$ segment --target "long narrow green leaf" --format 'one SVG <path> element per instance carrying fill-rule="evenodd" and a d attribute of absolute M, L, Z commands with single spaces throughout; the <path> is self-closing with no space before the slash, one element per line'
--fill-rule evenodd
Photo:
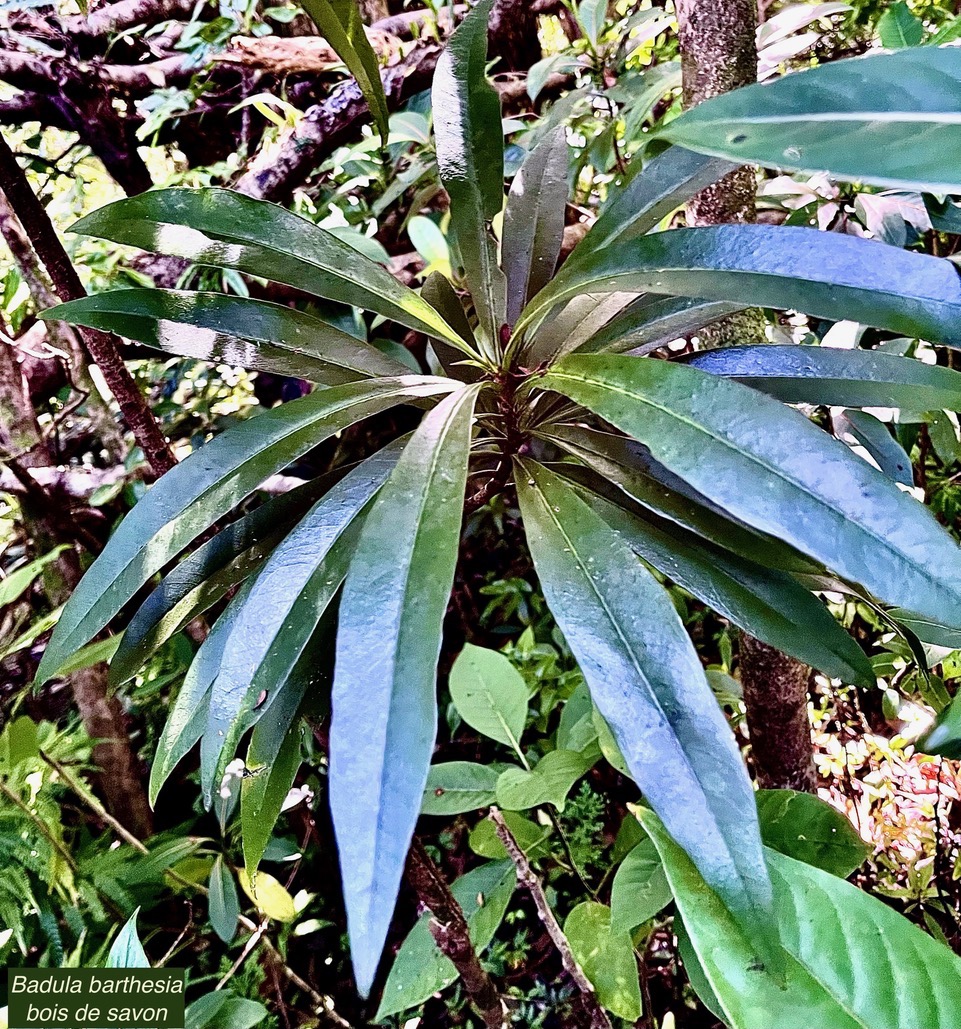
<path fill-rule="evenodd" d="M 877 682 L 868 658 L 848 633 L 844 631 L 819 600 L 786 573 L 774 571 L 717 548 L 654 516 L 640 517 L 596 494 L 578 489 L 578 494 L 643 559 L 741 628 L 778 649 L 793 655 L 831 677 L 870 688 Z"/>
<path fill-rule="evenodd" d="M 38 682 L 51 674 L 71 653 L 103 628 L 135 593 L 154 574 L 218 518 L 224 515 L 268 478 L 330 436 L 372 414 L 415 399 L 439 395 L 457 387 L 449 380 L 409 375 L 347 384 L 316 392 L 245 421 L 214 439 L 166 474 L 137 505 L 135 515 L 123 521 L 69 600 L 38 669 Z"/>
<path fill-rule="evenodd" d="M 397 442 L 364 461 L 321 498 L 273 552 L 251 586 L 250 599 L 234 624 L 210 701 L 207 724 L 201 748 L 201 781 L 206 797 L 211 796 L 226 764 L 231 758 L 256 706 L 258 717 L 269 713 L 276 699 L 283 694 L 293 669 L 343 582 L 360 532 L 365 508 L 390 475 L 406 440 Z"/>
<path fill-rule="evenodd" d="M 846 446 L 823 433 L 798 412 L 740 384 L 668 362 L 619 356 L 570 356 L 541 379 L 541 385 L 573 398 L 648 446 L 654 458 L 735 517 L 794 546 L 844 578 L 863 585 L 879 599 L 954 625 L 961 625 L 961 549 L 922 505 L 896 488 L 881 472 L 857 458 Z"/>
<path fill-rule="evenodd" d="M 436 67 L 432 93 L 437 159 L 440 178 L 451 200 L 451 226 L 464 268 L 465 280 L 475 303 L 480 325 L 490 347 L 495 347 L 506 318 L 506 282 L 496 260 L 496 246 L 489 225 L 502 209 L 504 196 L 503 137 L 499 96 L 486 77 L 487 25 L 493 0 L 482 0 L 469 12 L 451 38 Z"/>
<path fill-rule="evenodd" d="M 688 530 L 695 535 L 724 549 L 766 566 L 794 573 L 815 573 L 821 570 L 818 565 L 781 542 L 735 519 L 731 515 L 652 458 L 648 450 L 629 438 L 586 428 L 557 425 L 540 430 L 537 435 L 556 444 L 580 460 L 588 468 L 646 509 Z M 576 477 L 576 467 L 569 467 L 564 473 Z"/>
<path fill-rule="evenodd" d="M 814 1026 L 837 1029 L 953 1029 L 961 1023 L 961 959 L 886 904 L 829 873 L 769 849 L 765 851 L 774 889 L 775 911 L 787 967 L 785 980 L 777 983 L 759 960 L 751 935 L 735 923 L 713 891 L 653 813 L 645 810 L 640 817 L 661 855 L 680 912 L 702 970 L 731 1029 L 809 1029 Z"/>
<path fill-rule="evenodd" d="M 861 445 L 884 473 L 895 482 L 908 486 L 914 486 L 913 468 L 910 457 L 892 435 L 887 425 L 866 411 L 848 409 L 834 416 L 833 421 L 835 435 L 848 434 Z"/>
<path fill-rule="evenodd" d="M 369 993 L 392 915 L 408 848 L 417 818 L 436 733 L 436 665 L 440 650 L 442 624 L 454 577 L 464 499 L 474 407 L 481 386 L 470 386 L 445 399 L 424 418 L 374 503 L 352 561 L 340 607 L 330 746 L 330 803 L 337 838 L 355 974 L 360 992 Z"/>
<path fill-rule="evenodd" d="M 879 54 L 832 62 L 761 85 L 739 89 L 698 105 L 662 129 L 661 134 L 683 145 L 735 161 L 795 170 L 826 171 L 838 178 L 939 194 L 961 193 L 957 169 L 961 152 L 961 51 L 956 47 L 917 47 L 890 54 Z"/>
<path fill-rule="evenodd" d="M 435 271 L 428 276 L 421 289 L 421 295 L 463 339 L 476 348 L 474 333 L 461 300 L 451 283 L 443 273 Z M 482 374 L 482 368 L 470 362 L 461 351 L 447 343 L 434 339 L 431 345 L 445 372 L 464 381 L 475 382 Z"/>
<path fill-rule="evenodd" d="M 175 567 L 150 594 L 128 624 L 110 667 L 110 679 L 113 684 L 121 684 L 134 676 L 148 656 L 193 619 L 207 610 L 259 566 L 300 514 L 332 483 L 325 477 L 299 487 L 266 503 L 228 526 Z"/>
<path fill-rule="evenodd" d="M 502 263 L 507 279 L 507 320 L 510 325 L 516 321 L 528 300 L 547 284 L 554 272 L 562 245 L 569 186 L 568 181 L 569 152 L 565 126 L 558 126 L 542 139 L 527 156 L 512 183 L 505 208 L 502 250 Z"/>
<path fill-rule="evenodd" d="M 646 293 L 621 311 L 588 339 L 575 348 L 580 353 L 619 353 L 629 351 L 644 353 L 672 340 L 690 333 L 720 318 L 740 310 L 740 305 L 717 301 L 704 301 L 699 298 L 679 297 L 668 297 Z"/>
<path fill-rule="evenodd" d="M 890 407 L 912 411 L 961 410 L 961 372 L 894 355 L 863 350 L 845 350 L 826 347 L 783 345 L 763 345 L 726 348 L 697 354 L 687 363 L 703 371 L 732 378 L 785 402 L 854 407 Z"/>
<path fill-rule="evenodd" d="M 145 193 L 109 204 L 77 222 L 71 230 L 206 265 L 233 269 L 380 314 L 390 319 L 469 351 L 467 345 L 418 294 L 401 284 L 385 269 L 331 233 L 278 206 L 221 188 L 173 188 Z"/>
<path fill-rule="evenodd" d="M 161 735 L 150 771 L 148 796 L 150 804 L 154 805 L 162 787 L 179 762 L 201 738 L 206 721 L 206 715 L 212 687 L 224 654 L 224 647 L 232 625 L 242 609 L 251 585 L 249 579 L 232 599 L 197 652 L 186 674 Z"/>
<path fill-rule="evenodd" d="M 167 353 L 217 363 L 300 378 L 331 385 L 377 375 L 400 375 L 410 370 L 374 348 L 318 318 L 274 303 L 217 293 L 138 288 L 111 291 L 78 299 L 43 312 L 42 317 L 113 332 Z"/>
<path fill-rule="evenodd" d="M 738 166 L 727 161 L 710 158 L 681 147 L 671 147 L 643 167 L 636 159 L 625 182 L 612 189 L 608 200 L 596 222 L 568 259 L 568 263 L 577 266 L 590 259 L 594 253 L 615 242 L 619 244 L 647 233 L 656 227 L 662 219 L 706 187 L 717 181 Z"/>
<path fill-rule="evenodd" d="M 342 60 L 356 80 L 374 118 L 385 146 L 389 133 L 387 101 L 380 75 L 378 59 L 365 33 L 359 5 L 355 0 L 303 0 L 303 8 L 314 21 L 334 51 Z"/>
<path fill-rule="evenodd" d="M 762 941 L 777 938 L 771 926 L 771 890 L 763 858 L 752 788 L 734 738 L 707 682 L 698 657 L 667 594 L 619 536 L 557 476 L 529 460 L 516 463 L 518 495 L 529 546 L 546 599 L 583 672 L 595 704 L 612 731 L 634 779 L 685 850 L 740 923 Z"/>
<path fill-rule="evenodd" d="M 526 308 L 514 332 L 521 332 L 556 305 L 582 292 L 652 291 L 744 305 L 796 310 L 829 320 L 849 319 L 935 342 L 961 344 L 961 278 L 949 261 L 903 250 L 875 241 L 803 228 L 756 225 L 729 225 L 671 230 L 642 237 L 627 247 L 609 247 L 589 255 L 575 265 L 566 264 L 552 282 Z"/>

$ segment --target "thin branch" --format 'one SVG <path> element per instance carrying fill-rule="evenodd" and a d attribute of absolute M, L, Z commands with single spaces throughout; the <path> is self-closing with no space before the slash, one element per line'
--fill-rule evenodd
<path fill-rule="evenodd" d="M 495 806 L 490 809 L 490 816 L 499 837 L 515 866 L 519 885 L 528 891 L 546 931 L 560 954 L 563 965 L 580 992 L 584 1003 L 590 1015 L 592 1029 L 612 1029 L 610 1021 L 598 1002 L 594 988 L 578 964 L 567 940 L 550 906 L 538 879 L 500 812 Z"/>
<path fill-rule="evenodd" d="M 488 1029 L 501 1029 L 505 1024 L 505 1008 L 489 975 L 480 963 L 470 938 L 468 925 L 462 909 L 451 892 L 441 873 L 420 841 L 415 836 L 408 857 L 406 875 L 421 902 L 432 912 L 430 931 L 439 948 L 450 960 L 458 971 L 466 991 Z"/>
<path fill-rule="evenodd" d="M 5 139 L 0 134 L 0 187 L 30 238 L 35 250 L 43 263 L 59 297 L 64 301 L 86 296 L 85 290 L 44 208 L 32 190 L 24 173 Z M 117 401 L 124 417 L 155 475 L 159 477 L 175 465 L 176 460 L 136 383 L 120 357 L 114 337 L 98 330 L 83 329 L 80 334 L 87 349 Z"/>

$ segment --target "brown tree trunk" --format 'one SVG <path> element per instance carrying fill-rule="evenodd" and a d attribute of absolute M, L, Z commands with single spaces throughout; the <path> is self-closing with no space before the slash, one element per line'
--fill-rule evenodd
<path fill-rule="evenodd" d="M 738 654 L 754 765 L 759 784 L 765 788 L 788 788 L 813 792 L 816 786 L 813 752 L 807 706 L 811 670 L 800 662 L 743 633 Z M 686 108 L 757 80 L 756 30 L 758 17 L 756 0 L 677 0 L 684 103 Z M 698 194 L 687 206 L 687 223 L 694 226 L 755 222 L 755 170 L 743 166 Z M 748 309 L 701 331 L 702 342 L 709 347 L 765 342 L 762 312 Z"/>

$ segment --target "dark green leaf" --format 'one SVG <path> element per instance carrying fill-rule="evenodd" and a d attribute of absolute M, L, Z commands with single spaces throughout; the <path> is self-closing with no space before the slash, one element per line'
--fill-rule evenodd
<path fill-rule="evenodd" d="M 564 467 L 564 474 L 611 499 L 611 495 L 600 487 L 598 481 L 608 480 L 627 496 L 642 506 L 722 548 L 764 565 L 795 573 L 819 571 L 817 565 L 779 541 L 735 520 L 727 513 L 651 457 L 650 451 L 629 438 L 586 428 L 554 425 L 537 434 L 555 443 L 582 461 L 596 476 L 579 476 L 576 466 Z"/>
<path fill-rule="evenodd" d="M 249 579 L 231 600 L 224 612 L 219 617 L 191 663 L 163 729 L 151 767 L 148 794 L 151 807 L 155 804 L 161 788 L 179 762 L 201 738 L 206 722 L 211 691 L 224 655 L 224 648 L 234 621 L 241 612 L 251 585 Z"/>
<path fill-rule="evenodd" d="M 585 490 L 578 495 L 643 559 L 748 633 L 838 679 L 871 688 L 876 680 L 869 661 L 859 646 L 814 596 L 790 576 L 726 552 L 654 516 L 642 517 Z"/>
<path fill-rule="evenodd" d="M 878 21 L 877 29 L 882 46 L 888 49 L 897 49 L 921 45 L 924 34 L 924 27 L 922 21 L 914 15 L 903 0 L 898 0 L 885 10 Z"/>
<path fill-rule="evenodd" d="M 408 935 L 397 954 L 384 988 L 382 999 L 375 1018 L 378 1022 L 422 1003 L 457 980 L 458 974 L 452 962 L 441 953 L 430 932 L 430 913 L 425 913 Z M 512 862 L 502 860 L 487 863 L 461 876 L 451 884 L 451 891 L 467 918 L 471 941 L 479 954 L 490 944 L 502 920 L 515 886 L 516 874 Z"/>
<path fill-rule="evenodd" d="M 924 734 L 917 742 L 917 750 L 922 753 L 936 755 L 954 760 L 961 759 L 961 694 L 960 692 L 940 714 L 935 725 Z"/>
<path fill-rule="evenodd" d="M 890 907 L 839 878 L 771 850 L 765 851 L 774 887 L 776 915 L 787 973 L 783 981 L 773 977 L 760 959 L 751 936 L 738 926 L 686 856 L 651 812 L 642 812 L 642 821 L 660 852 L 682 918 L 709 984 L 733 1029 L 807 1029 L 813 1025 L 841 1029 L 952 1029 L 961 1023 L 961 993 L 955 988 L 961 974 L 961 960 Z"/>
<path fill-rule="evenodd" d="M 653 291 L 737 304 L 792 309 L 830 320 L 849 319 L 930 341 L 961 345 L 961 280 L 950 262 L 848 235 L 805 228 L 757 225 L 727 225 L 673 230 L 643 236 L 629 247 L 613 246 L 591 253 L 578 263 L 567 262 L 553 281 L 530 302 L 514 331 L 524 331 L 554 306 L 582 292 Z"/>
<path fill-rule="evenodd" d="M 222 857 L 218 855 L 212 867 L 209 880 L 209 915 L 210 921 L 218 937 L 226 944 L 230 944 L 236 935 L 237 925 L 240 909 L 236 886 L 229 868 L 225 865 Z"/>
<path fill-rule="evenodd" d="M 359 3 L 354 0 L 303 0 L 302 7 L 316 24 L 331 47 L 344 63 L 355 79 L 374 118 L 385 146 L 389 132 L 387 103 L 380 75 L 378 58 L 366 36 Z"/>
<path fill-rule="evenodd" d="M 657 294 L 645 294 L 626 307 L 576 348 L 580 353 L 625 352 L 645 353 L 676 338 L 686 335 L 720 318 L 738 311 L 740 306 L 720 301 L 705 301 L 698 298 L 677 297 L 664 297 Z"/>
<path fill-rule="evenodd" d="M 561 249 L 569 187 L 568 181 L 569 148 L 567 143 L 565 126 L 558 126 L 539 142 L 527 156 L 511 185 L 504 215 L 502 261 L 507 280 L 507 320 L 510 325 L 516 321 L 527 301 L 545 285 L 553 275 Z"/>
<path fill-rule="evenodd" d="M 245 777 L 241 784 L 241 821 L 243 850 L 246 873 L 253 877 L 264 854 L 282 808 L 301 764 L 301 722 L 293 703 L 299 691 L 286 690 L 271 712 L 271 717 L 261 719 L 253 729 L 245 761 L 248 770 L 254 774 Z"/>
<path fill-rule="evenodd" d="M 391 273 L 333 234 L 276 205 L 219 188 L 173 188 L 145 193 L 107 205 L 76 223 L 71 230 L 189 260 L 199 264 L 232 269 L 281 283 L 306 292 L 371 311 L 464 349 L 467 345 L 418 294 L 399 283 Z"/>
<path fill-rule="evenodd" d="M 636 845 L 623 860 L 614 877 L 611 889 L 611 927 L 616 930 L 628 932 L 659 914 L 672 900 L 672 895 L 660 857 L 651 840 L 645 839 Z"/>
<path fill-rule="evenodd" d="M 931 410 L 961 410 L 961 372 L 911 359 L 873 351 L 838 349 L 827 347 L 784 345 L 763 345 L 717 349 L 697 354 L 687 363 L 711 374 L 729 377 L 785 402 L 854 407 L 890 407 L 917 412 Z"/>
<path fill-rule="evenodd" d="M 330 483 L 329 477 L 307 483 L 271 500 L 229 525 L 174 568 L 151 593 L 128 624 L 110 668 L 110 679 L 113 684 L 120 684 L 134 676 L 148 656 L 193 619 L 207 610 L 259 566 L 261 562 L 286 533 L 296 518 Z"/>
<path fill-rule="evenodd" d="M 343 583 L 363 522 L 362 513 L 394 469 L 406 439 L 383 449 L 354 469 L 321 498 L 273 552 L 251 586 L 248 599 L 233 626 L 209 704 L 207 723 L 201 746 L 201 782 L 208 802 L 252 717 L 268 715 L 274 703 L 284 691 L 295 665 L 299 661 L 325 612 Z"/>
<path fill-rule="evenodd" d="M 456 332 L 472 346 L 476 346 L 474 333 L 461 300 L 451 283 L 443 273 L 435 271 L 426 278 L 420 294 L 444 319 Z M 434 339 L 430 344 L 446 373 L 467 382 L 476 382 L 482 373 L 481 367 L 471 364 L 462 351 L 442 341 Z"/>
<path fill-rule="evenodd" d="M 454 761 L 431 766 L 424 790 L 421 813 L 427 815 L 452 815 L 473 811 L 495 803 L 495 793 L 499 772 L 490 766 L 468 761 Z"/>
<path fill-rule="evenodd" d="M 528 542 L 545 597 L 580 666 L 595 703 L 614 736 L 636 782 L 652 805 L 661 809 L 670 829 L 742 924 L 753 928 L 770 926 L 770 889 L 762 855 L 753 792 L 731 731 L 705 679 L 701 664 L 667 594 L 619 537 L 559 477 L 530 461 L 517 464 L 517 489 Z"/>
<path fill-rule="evenodd" d="M 113 332 L 162 351 L 186 357 L 334 385 L 376 375 L 401 375 L 410 370 L 367 344 L 316 317 L 279 305 L 259 300 L 217 293 L 156 289 L 122 289 L 77 299 L 44 313 L 43 317 Z"/>
<path fill-rule="evenodd" d="M 436 732 L 436 665 L 440 650 L 442 624 L 451 591 L 458 548 L 475 401 L 480 387 L 470 386 L 445 399 L 422 420 L 368 516 L 347 577 L 340 609 L 330 746 L 330 802 L 336 832 L 356 979 L 362 995 L 369 993 L 392 915 L 408 848 L 421 803 Z"/>
<path fill-rule="evenodd" d="M 835 435 L 848 434 L 867 451 L 884 474 L 897 483 L 908 486 L 914 486 L 913 468 L 910 457 L 892 435 L 886 424 L 865 411 L 855 410 L 845 410 L 833 418 Z"/>
<path fill-rule="evenodd" d="M 590 264 L 596 252 L 615 243 L 619 244 L 647 233 L 658 225 L 667 215 L 736 167 L 729 162 L 713 159 L 680 147 L 672 147 L 655 158 L 642 168 L 642 162 L 635 159 L 625 181 L 611 189 L 609 198 L 596 222 L 569 258 L 567 264 L 577 267 Z"/>
<path fill-rule="evenodd" d="M 870 852 L 869 846 L 864 843 L 847 818 L 828 803 L 811 794 L 784 789 L 780 790 L 758 790 L 757 802 L 762 838 L 765 845 L 781 853 L 842 878 L 846 877 L 862 864 Z"/>
<path fill-rule="evenodd" d="M 342 385 L 308 395 L 240 423 L 207 444 L 163 476 L 137 505 L 135 514 L 123 521 L 69 600 L 38 669 L 39 682 L 53 673 L 74 650 L 102 629 L 147 580 L 209 526 L 257 488 L 264 480 L 331 436 L 359 420 L 403 402 L 448 392 L 457 385 L 447 380 L 415 376 L 402 376 Z"/>
<path fill-rule="evenodd" d="M 781 538 L 843 578 L 863 585 L 880 599 L 961 627 L 961 550 L 924 507 L 796 411 L 737 383 L 664 361 L 599 355 L 569 357 L 543 378 L 540 384 L 573 398 L 647 445 L 655 458 L 725 510 L 759 530 Z"/>
<path fill-rule="evenodd" d="M 486 77 L 487 29 L 492 0 L 482 0 L 469 12 L 451 38 L 436 67 L 432 94 L 438 168 L 442 182 L 451 200 L 451 226 L 464 267 L 466 283 L 475 303 L 482 331 L 490 348 L 495 346 L 506 317 L 506 282 L 496 260 L 496 245 L 489 225 L 502 209 L 504 197 L 503 137 L 499 95 Z"/>
<path fill-rule="evenodd" d="M 826 171 L 838 178 L 939 194 L 961 193 L 955 156 L 961 145 L 961 53 L 956 47 L 922 47 L 832 62 L 761 85 L 739 89 L 698 105 L 661 130 L 674 142 L 735 161 L 803 171 Z"/>

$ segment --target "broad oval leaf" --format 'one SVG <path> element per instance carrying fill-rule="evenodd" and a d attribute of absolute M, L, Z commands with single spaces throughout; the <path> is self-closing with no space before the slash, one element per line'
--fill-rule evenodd
<path fill-rule="evenodd" d="M 817 346 L 762 345 L 718 349 L 697 354 L 686 363 L 703 371 L 734 379 L 784 402 L 853 407 L 889 407 L 917 412 L 932 410 L 961 410 L 961 372 L 911 359 L 873 351 L 839 349 Z"/>
<path fill-rule="evenodd" d="M 369 994 L 393 911 L 408 848 L 419 811 L 436 733 L 436 666 L 440 650 L 442 623 L 452 587 L 458 549 L 474 409 L 480 386 L 470 386 L 448 397 L 424 418 L 373 505 L 351 563 L 340 606 L 330 743 L 330 801 L 337 840 L 356 980 L 363 996 Z"/>
<path fill-rule="evenodd" d="M 529 692 L 521 674 L 502 653 L 468 643 L 455 661 L 450 674 L 449 685 L 452 701 L 460 716 L 473 728 L 487 737 L 503 744 L 518 752 L 527 714 Z"/>
<path fill-rule="evenodd" d="M 564 923 L 564 932 L 576 961 L 595 989 L 598 1001 L 603 1007 L 619 1017 L 633 1023 L 641 1016 L 641 998 L 638 971 L 629 931 L 613 928 L 611 911 L 607 906 L 593 901 L 579 903 L 570 913 Z"/>
<path fill-rule="evenodd" d="M 452 761 L 431 766 L 425 786 L 420 813 L 427 815 L 453 815 L 476 810 L 494 804 L 499 773 L 496 769 L 488 765 L 467 761 Z"/>
<path fill-rule="evenodd" d="M 173 188 L 148 192 L 110 204 L 76 222 L 72 231 L 186 259 L 202 265 L 229 268 L 281 283 L 306 292 L 368 310 L 432 336 L 436 336 L 472 353 L 468 346 L 419 295 L 400 283 L 384 268 L 331 233 L 274 204 L 222 188 Z"/>
<path fill-rule="evenodd" d="M 398 404 L 451 391 L 458 385 L 447 380 L 416 376 L 402 376 L 342 385 L 310 394 L 242 422 L 203 446 L 161 478 L 137 505 L 135 515 L 124 520 L 69 599 L 38 670 L 38 682 L 51 675 L 71 653 L 102 629 L 135 593 L 156 572 L 215 521 L 253 492 L 261 483 L 324 440 L 359 420 Z"/>
<path fill-rule="evenodd" d="M 961 345 L 961 279 L 952 264 L 946 260 L 898 249 L 880 242 L 805 228 L 757 225 L 728 225 L 670 230 L 638 238 L 630 247 L 606 247 L 573 266 L 569 261 L 551 283 L 529 303 L 514 332 L 522 332 L 554 306 L 582 292 L 650 291 L 739 304 L 789 309 L 831 320 L 849 319 L 930 341 Z"/>
<path fill-rule="evenodd" d="M 847 818 L 830 804 L 811 794 L 785 789 L 757 791 L 757 803 L 763 841 L 766 846 L 844 879 L 861 865 L 870 853 L 870 847 L 863 841 Z"/>
<path fill-rule="evenodd" d="M 297 913 L 294 899 L 283 885 L 273 876 L 260 870 L 253 875 L 248 875 L 245 869 L 237 869 L 238 880 L 245 894 L 250 898 L 261 913 L 274 920 L 284 922 L 292 922 L 296 917 Z"/>
<path fill-rule="evenodd" d="M 569 189 L 568 181 L 569 151 L 565 126 L 558 126 L 545 136 L 526 157 L 510 188 L 504 215 L 502 262 L 507 279 L 507 322 L 513 325 L 528 300 L 547 284 L 555 270 L 563 239 L 566 207 Z"/>
<path fill-rule="evenodd" d="M 506 280 L 496 261 L 496 247 L 489 225 L 502 209 L 504 198 L 503 136 L 499 95 L 486 77 L 487 27 L 493 0 L 482 0 L 464 18 L 439 58 L 433 81 L 432 94 L 436 156 L 441 181 L 450 196 L 451 226 L 464 268 L 465 279 L 476 308 L 481 327 L 492 354 L 506 318 Z"/>
<path fill-rule="evenodd" d="M 961 627 L 961 549 L 924 508 L 798 412 L 740 384 L 670 362 L 601 355 L 567 358 L 541 380 L 541 385 L 569 396 L 647 445 L 659 461 L 731 514 L 757 529 L 783 539 L 845 579 L 862 584 L 879 599 Z"/>
<path fill-rule="evenodd" d="M 622 861 L 615 874 L 611 888 L 611 928 L 619 931 L 630 931 L 660 913 L 672 901 L 672 893 L 659 855 L 651 840 L 645 839 L 638 843 Z"/>
<path fill-rule="evenodd" d="M 379 1022 L 401 1012 L 420 1005 L 436 993 L 456 981 L 458 974 L 452 962 L 439 949 L 431 934 L 429 926 L 432 915 L 428 912 L 422 916 L 404 941 L 394 960 L 375 1019 Z M 475 949 L 479 954 L 489 945 L 504 916 L 516 883 L 515 869 L 510 861 L 500 860 L 486 863 L 458 878 L 451 885 L 451 892 L 462 909 L 467 920 L 470 938 Z"/>
<path fill-rule="evenodd" d="M 496 796 L 498 805 L 506 810 L 525 810 L 551 803 L 559 812 L 564 810 L 567 797 L 575 782 L 589 770 L 592 762 L 579 753 L 566 750 L 554 750 L 545 755 L 532 769 L 513 767 L 504 770 L 497 779 Z"/>
<path fill-rule="evenodd" d="M 167 353 L 332 385 L 377 375 L 397 376 L 410 370 L 374 348 L 315 316 L 274 303 L 213 292 L 137 288 L 110 291 L 71 301 L 44 312 L 42 317 L 113 332 Z"/>
<path fill-rule="evenodd" d="M 667 594 L 624 543 L 558 476 L 528 460 L 516 463 L 518 494 L 529 546 L 546 599 L 578 662 L 599 712 L 609 726 L 636 782 L 655 809 L 660 809 L 671 831 L 744 926 L 770 927 L 770 887 L 763 858 L 752 788 L 734 738 L 705 678 L 699 659 Z"/>
<path fill-rule="evenodd" d="M 766 853 L 774 888 L 775 912 L 787 968 L 785 980 L 777 981 L 758 959 L 751 935 L 738 926 L 652 812 L 644 811 L 640 817 L 661 855 L 677 904 L 705 976 L 733 1029 L 806 1029 L 812 1025 L 838 1029 L 952 1029 L 961 1023 L 961 959 L 878 899 L 827 873 L 768 849 Z"/>
<path fill-rule="evenodd" d="M 955 170 L 961 145 L 961 52 L 957 47 L 917 47 L 890 54 L 877 54 L 829 63 L 784 77 L 772 83 L 739 89 L 699 104 L 664 128 L 661 134 L 680 144 L 735 161 L 794 170 L 825 171 L 838 178 L 939 194 L 961 193 L 961 182 Z"/>

